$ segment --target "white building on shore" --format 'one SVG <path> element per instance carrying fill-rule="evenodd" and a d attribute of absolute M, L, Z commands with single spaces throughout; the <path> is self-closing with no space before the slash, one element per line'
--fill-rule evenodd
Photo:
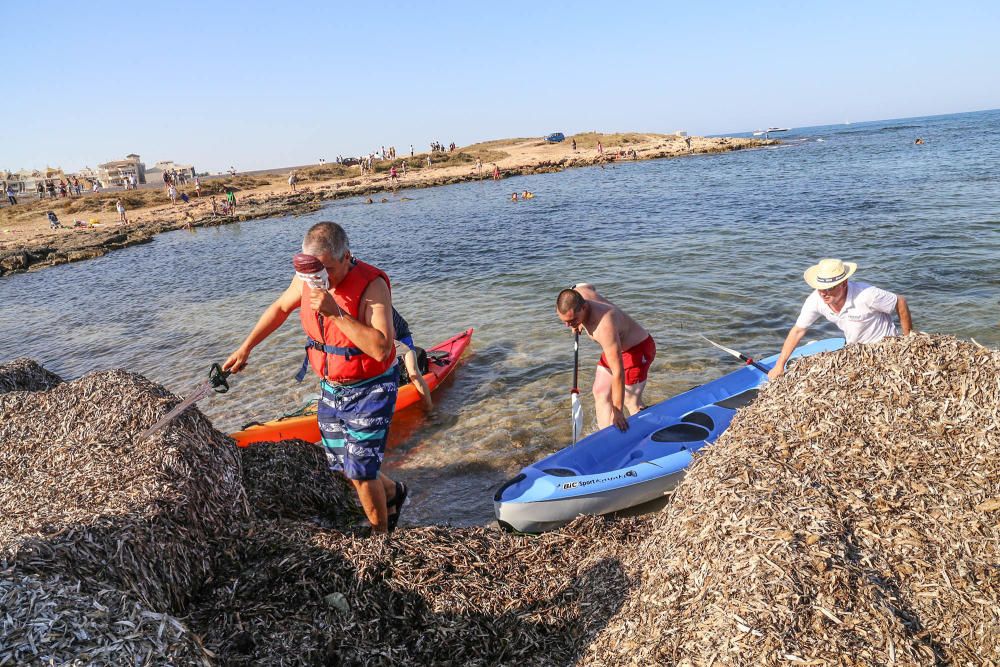
<path fill-rule="evenodd" d="M 130 154 L 123 160 L 113 161 L 98 165 L 97 176 L 104 187 L 123 186 L 127 185 L 133 176 L 138 184 L 146 184 L 146 173 L 145 164 L 140 161 L 140 155 Z"/>
<path fill-rule="evenodd" d="M 191 165 L 176 164 L 173 160 L 157 161 L 154 167 L 146 171 L 147 182 L 151 183 L 160 184 L 164 182 L 163 174 L 176 174 L 181 181 L 184 182 L 194 178 L 195 174 L 195 168 Z"/>

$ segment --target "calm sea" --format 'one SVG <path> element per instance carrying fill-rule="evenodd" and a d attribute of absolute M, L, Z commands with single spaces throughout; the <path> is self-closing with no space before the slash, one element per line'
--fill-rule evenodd
<path fill-rule="evenodd" d="M 395 423 L 386 464 L 393 475 L 412 484 L 410 522 L 484 523 L 492 518 L 492 489 L 522 466 L 568 443 L 573 338 L 554 315 L 554 295 L 572 282 L 590 281 L 652 332 L 659 348 L 645 396 L 653 402 L 735 369 L 733 361 L 705 345 L 698 333 L 758 356 L 776 352 L 808 292 L 801 271 L 824 255 L 859 262 L 858 278 L 907 296 L 917 330 L 946 333 L 1000 347 L 1000 110 L 965 114 L 809 128 L 784 133 L 782 146 L 729 154 L 681 158 L 401 192 L 388 203 L 365 204 L 359 199 L 333 202 L 319 212 L 158 236 L 153 242 L 93 260 L 0 279 L 0 359 L 29 356 L 67 378 L 115 366 L 137 371 L 183 395 L 236 347 L 292 276 L 290 261 L 307 227 L 320 220 L 336 220 L 348 230 L 354 254 L 385 269 L 393 279 L 394 302 L 410 323 L 418 343 L 429 346 L 470 326 L 477 328 L 471 351 L 451 382 L 436 394 L 437 406 L 431 415 L 406 414 Z M 317 390 L 313 382 L 297 385 L 292 378 L 302 358 L 302 332 L 292 320 L 255 351 L 248 370 L 233 380 L 233 391 L 200 404 L 220 429 L 227 431 L 295 409 Z M 590 341 L 583 346 L 581 387 L 590 385 L 599 350 Z M 538 196 L 530 202 L 509 203 L 509 193 L 528 189 Z M 823 325 L 812 338 L 835 333 Z"/>

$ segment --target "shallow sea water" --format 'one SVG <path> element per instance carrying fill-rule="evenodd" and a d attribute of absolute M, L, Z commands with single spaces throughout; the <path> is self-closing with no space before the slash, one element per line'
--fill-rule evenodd
<path fill-rule="evenodd" d="M 576 281 L 590 281 L 653 333 L 659 347 L 645 395 L 651 403 L 735 369 L 734 361 L 704 344 L 699 333 L 759 357 L 776 352 L 809 291 L 801 272 L 824 255 L 859 262 L 858 278 L 907 296 L 917 330 L 947 333 L 996 347 L 1000 339 L 1000 111 L 967 114 L 811 128 L 789 132 L 777 148 L 645 162 L 400 192 L 388 203 L 367 205 L 360 199 L 336 201 L 315 213 L 160 235 L 151 243 L 115 252 L 106 257 L 0 279 L 0 359 L 29 356 L 67 378 L 117 366 L 142 373 L 183 396 L 238 345 L 266 306 L 291 280 L 291 260 L 307 227 L 321 220 L 336 220 L 348 230 L 354 254 L 385 269 L 393 281 L 394 302 L 410 323 L 418 344 L 429 346 L 472 325 L 477 331 L 463 365 L 436 395 L 437 406 L 430 416 L 408 410 L 393 423 L 386 469 L 414 487 L 405 519 L 412 523 L 477 524 L 492 520 L 492 490 L 522 467 L 568 443 L 573 336 L 554 316 L 554 295 Z M 292 380 L 302 358 L 302 332 L 291 320 L 253 353 L 249 369 L 233 380 L 231 393 L 204 400 L 199 406 L 225 432 L 293 410 L 317 390 L 314 383 Z M 581 344 L 581 387 L 590 386 L 599 349 L 590 341 Z M 511 203 L 510 192 L 535 191 L 534 201 Z M 822 324 L 808 338 L 834 336 L 837 330 Z M 593 426 L 592 399 L 584 392 L 588 418 Z"/>

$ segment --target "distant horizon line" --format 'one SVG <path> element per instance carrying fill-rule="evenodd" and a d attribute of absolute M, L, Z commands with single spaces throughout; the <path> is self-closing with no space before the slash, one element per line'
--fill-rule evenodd
<path fill-rule="evenodd" d="M 839 122 L 797 126 L 791 125 L 790 128 L 796 130 L 804 130 L 827 127 L 835 127 L 847 124 L 851 125 L 868 123 L 930 119 L 950 116 L 983 113 L 994 111 L 1000 111 L 1000 107 L 967 111 L 933 114 L 884 118 L 876 118 L 861 120 L 853 120 L 847 119 Z M 715 137 L 732 136 L 736 134 L 748 134 L 754 131 L 767 128 L 756 128 L 753 130 L 743 130 L 736 132 L 731 132 L 706 135 L 702 135 L 708 137 Z"/>
<path fill-rule="evenodd" d="M 884 118 L 873 118 L 861 120 L 846 119 L 842 121 L 801 126 L 789 125 L 792 130 L 806 130 L 819 128 L 880 122 L 905 121 L 1000 111 L 999 107 L 966 111 Z M 287 170 L 314 166 L 323 163 L 318 161 L 304 164 L 276 167 L 268 167 L 255 169 L 237 170 L 237 173 L 244 174 Z M 48 165 L 44 167 L 29 167 L 16 170 L 1 168 L 0 172 L 16 174 L 22 171 L 43 171 L 47 169 L 57 169 L 65 173 L 74 174 L 84 169 L 89 169 L 89 165 L 68 171 L 60 167 L 52 167 Z M 640 130 L 612 131 L 582 130 L 565 136 L 569 138 L 576 134 L 595 132 L 602 134 L 644 133 L 669 135 L 674 132 L 656 132 Z M 712 138 L 746 135 L 766 128 L 751 129 L 694 135 Z M 228 169 L 208 169 L 203 171 L 211 176 L 224 175 L 228 173 Z M 466 145 L 490 141 L 504 141 L 517 138 L 515 137 L 495 139 L 481 139 Z M 166 162 L 176 162 L 171 160 L 158 160 L 152 164 Z M 336 164 L 336 160 L 324 160 L 328 164 Z M 109 160 L 97 165 L 116 161 Z M 358 157 L 348 153 L 347 157 Z M 419 151 L 424 154 L 429 151 Z M 548 133 L 538 135 L 541 137 Z"/>

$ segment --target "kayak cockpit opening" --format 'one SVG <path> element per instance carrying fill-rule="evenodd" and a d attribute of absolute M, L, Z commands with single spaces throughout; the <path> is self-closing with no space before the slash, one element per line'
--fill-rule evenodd
<path fill-rule="evenodd" d="M 693 442 L 703 441 L 709 437 L 710 431 L 702 426 L 695 424 L 682 422 L 658 430 L 650 436 L 651 440 L 655 442 L 668 442 L 672 443 Z"/>
<path fill-rule="evenodd" d="M 736 410 L 740 408 L 745 407 L 755 400 L 759 392 L 759 388 L 752 388 L 715 403 L 715 405 L 732 410 Z"/>
<path fill-rule="evenodd" d="M 711 416 L 701 411 L 695 411 L 683 416 L 682 421 L 698 425 L 703 427 L 711 432 L 715 429 L 715 423 Z"/>
<path fill-rule="evenodd" d="M 580 472 L 567 468 L 547 468 L 542 471 L 546 474 L 557 477 L 572 477 L 579 476 Z"/>

